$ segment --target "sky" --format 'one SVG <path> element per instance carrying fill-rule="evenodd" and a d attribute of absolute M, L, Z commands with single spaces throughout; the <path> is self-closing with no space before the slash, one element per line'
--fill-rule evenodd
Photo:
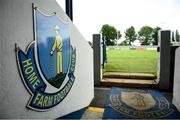
<path fill-rule="evenodd" d="M 142 26 L 147 25 L 153 27 L 159 26 L 160 27 L 164 30 L 174 30 L 178 29 L 180 32 L 180 0 L 73 0 L 73 22 L 85 38 L 88 41 L 92 41 L 92 34 L 94 34 L 99 33 L 103 24 L 108 24 L 113 26 L 118 30 L 120 30 L 124 37 L 124 31 L 131 26 L 134 26 L 137 32 Z M 65 8 L 65 0 L 56 0 L 63 9 Z M 123 36 L 122 39 L 124 39 Z"/>

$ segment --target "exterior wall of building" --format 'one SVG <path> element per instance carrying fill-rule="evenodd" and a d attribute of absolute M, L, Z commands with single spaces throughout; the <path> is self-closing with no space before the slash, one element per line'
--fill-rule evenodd
<path fill-rule="evenodd" d="M 0 118 L 57 118 L 65 115 L 72 112 L 76 111 L 89 105 L 94 96 L 94 91 L 93 68 L 93 50 L 85 40 L 81 34 L 56 2 L 55 0 L 0 0 L 0 57 Z M 27 46 L 33 39 L 33 16 L 32 3 L 45 13 L 50 14 L 56 12 L 56 15 L 65 21 L 68 21 L 70 25 L 70 34 L 71 42 L 76 48 L 76 63 L 74 75 L 75 79 L 74 83 L 70 91 L 63 101 L 54 107 L 46 111 L 40 112 L 26 108 L 26 106 L 31 96 L 23 83 L 19 73 L 16 59 L 15 48 L 15 42 L 23 50 L 25 50 Z"/>
<path fill-rule="evenodd" d="M 174 78 L 174 82 L 173 97 L 173 104 L 176 106 L 179 111 L 180 111 L 180 93 L 179 95 L 180 89 L 180 48 L 178 48 L 176 49 L 175 60 L 175 65 Z"/>

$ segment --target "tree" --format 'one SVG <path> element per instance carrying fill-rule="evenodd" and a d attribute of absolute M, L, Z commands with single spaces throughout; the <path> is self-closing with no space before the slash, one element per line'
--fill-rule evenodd
<path fill-rule="evenodd" d="M 120 31 L 117 31 L 115 27 L 107 24 L 106 24 L 104 25 L 103 25 L 101 29 L 102 37 L 105 38 L 107 46 L 108 45 L 114 45 L 116 41 L 114 40 L 118 40 L 116 39 L 121 37 L 121 35 Z M 117 34 L 118 32 L 118 36 Z"/>
<path fill-rule="evenodd" d="M 117 33 L 117 39 L 120 39 L 122 36 L 121 32 L 118 30 Z"/>
<path fill-rule="evenodd" d="M 171 38 L 172 42 L 175 42 L 174 31 L 172 31 L 172 37 Z"/>
<path fill-rule="evenodd" d="M 176 42 L 180 42 L 180 36 L 178 31 L 177 29 L 175 34 Z"/>
<path fill-rule="evenodd" d="M 131 43 L 135 41 L 137 36 L 135 30 L 133 26 L 132 26 L 128 28 L 127 28 L 125 32 L 124 31 L 125 35 L 126 43 L 127 41 L 130 46 L 131 44 Z"/>
<path fill-rule="evenodd" d="M 126 40 L 118 44 L 118 46 L 128 46 L 130 44 L 126 42 Z"/>
<path fill-rule="evenodd" d="M 119 32 L 121 31 L 117 31 L 117 37 L 114 41 L 115 44 L 118 45 L 117 43 L 118 41 L 122 36 L 123 35 Z"/>
<path fill-rule="evenodd" d="M 153 39 L 152 44 L 154 45 L 158 45 L 158 33 L 160 29 L 161 31 L 161 28 L 160 27 L 156 27 L 154 28 L 153 29 L 153 36 L 152 34 Z"/>
<path fill-rule="evenodd" d="M 150 45 L 152 43 L 153 37 L 152 38 L 153 32 L 153 28 L 148 26 L 144 26 L 142 27 L 141 27 L 140 31 L 138 33 L 138 38 L 140 41 L 142 46 L 143 45 Z"/>

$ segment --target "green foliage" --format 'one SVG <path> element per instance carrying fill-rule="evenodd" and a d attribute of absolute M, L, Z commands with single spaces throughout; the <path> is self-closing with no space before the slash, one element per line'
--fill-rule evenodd
<path fill-rule="evenodd" d="M 101 29 L 102 37 L 106 40 L 106 44 L 109 46 L 110 45 L 114 45 L 116 41 L 114 40 L 121 37 L 121 35 L 120 31 L 117 31 L 115 27 L 107 24 L 106 24 L 104 25 L 103 25 Z M 118 32 L 118 36 L 117 34 Z"/>
<path fill-rule="evenodd" d="M 153 36 L 152 34 L 153 39 L 152 44 L 154 45 L 158 45 L 158 33 L 160 29 L 161 31 L 161 28 L 159 27 L 155 27 L 157 28 L 153 28 Z"/>
<path fill-rule="evenodd" d="M 131 45 L 131 43 L 135 41 L 137 36 L 136 33 L 135 29 L 132 25 L 129 29 L 128 27 L 124 33 L 125 33 L 125 38 L 129 45 Z"/>
<path fill-rule="evenodd" d="M 153 28 L 149 26 L 143 26 L 138 33 L 139 36 L 138 37 L 141 43 L 141 45 L 150 45 L 152 43 L 153 37 Z"/>
<path fill-rule="evenodd" d="M 119 39 L 123 36 L 122 35 L 120 31 L 117 31 L 117 39 Z"/>
<path fill-rule="evenodd" d="M 120 43 L 119 42 L 118 46 L 129 46 L 129 42 L 128 44 L 127 41 L 124 41 Z"/>
<path fill-rule="evenodd" d="M 180 42 L 180 36 L 178 30 L 176 30 L 176 35 L 175 33 L 176 41 L 176 42 Z"/>

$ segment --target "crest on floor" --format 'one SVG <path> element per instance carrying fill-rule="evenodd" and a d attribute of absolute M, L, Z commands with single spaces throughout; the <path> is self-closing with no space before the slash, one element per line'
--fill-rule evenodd
<path fill-rule="evenodd" d="M 170 103 L 168 101 L 159 91 L 151 89 L 145 88 L 145 89 L 125 88 L 121 88 L 113 87 L 111 93 L 109 101 L 107 103 L 108 105 L 105 110 L 104 115 L 104 119 L 112 118 L 113 119 L 123 118 L 126 119 L 138 118 L 144 119 L 170 118 L 177 118 L 179 117 L 179 113 L 175 107 Z"/>
<path fill-rule="evenodd" d="M 138 110 L 147 110 L 154 107 L 156 104 L 156 102 L 150 93 L 146 93 L 132 92 L 121 92 L 121 98 L 122 102 L 123 102 L 128 106 Z"/>

